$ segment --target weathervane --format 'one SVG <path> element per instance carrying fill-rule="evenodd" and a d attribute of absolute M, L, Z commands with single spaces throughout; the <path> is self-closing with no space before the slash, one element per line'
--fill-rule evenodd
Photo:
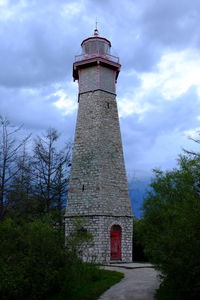
<path fill-rule="evenodd" d="M 94 32 L 94 36 L 99 36 L 99 32 L 97 26 L 99 22 L 98 23 L 97 18 L 96 16 L 95 28 Z"/>

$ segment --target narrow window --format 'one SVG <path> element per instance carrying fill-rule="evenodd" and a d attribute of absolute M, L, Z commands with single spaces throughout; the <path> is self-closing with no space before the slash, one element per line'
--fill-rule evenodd
<path fill-rule="evenodd" d="M 84 188 L 84 183 L 82 186 L 82 191 L 84 191 L 85 187 Z"/>
<path fill-rule="evenodd" d="M 109 110 L 110 106 L 110 103 L 107 102 L 107 107 Z"/>

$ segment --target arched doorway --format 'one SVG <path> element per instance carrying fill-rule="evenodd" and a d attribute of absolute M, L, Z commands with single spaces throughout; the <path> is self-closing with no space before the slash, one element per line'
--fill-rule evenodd
<path fill-rule="evenodd" d="M 120 260 L 121 258 L 121 235 L 122 231 L 120 226 L 118 225 L 114 225 L 111 227 L 110 234 L 110 240 L 111 256 L 111 260 Z"/>

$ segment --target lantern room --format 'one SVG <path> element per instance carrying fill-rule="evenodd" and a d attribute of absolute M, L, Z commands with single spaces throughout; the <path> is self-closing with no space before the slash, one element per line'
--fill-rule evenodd
<path fill-rule="evenodd" d="M 93 37 L 89 38 L 88 38 L 83 41 L 81 45 L 82 47 L 82 53 L 86 55 L 98 54 L 101 55 L 108 55 L 110 54 L 110 50 L 111 44 L 107 39 L 96 36 Z"/>
<path fill-rule="evenodd" d="M 82 53 L 79 55 L 75 56 L 75 61 L 73 65 L 73 75 L 74 81 L 76 80 L 80 80 L 80 75 L 83 70 L 86 69 L 96 66 L 102 66 L 103 67 L 112 70 L 114 81 L 116 82 L 120 69 L 121 65 L 119 63 L 119 58 L 110 54 L 111 45 L 110 41 L 105 38 L 99 36 L 98 28 L 94 30 L 94 35 L 84 40 L 81 44 L 82 49 Z M 98 67 L 97 71 L 99 71 L 99 67 Z"/>

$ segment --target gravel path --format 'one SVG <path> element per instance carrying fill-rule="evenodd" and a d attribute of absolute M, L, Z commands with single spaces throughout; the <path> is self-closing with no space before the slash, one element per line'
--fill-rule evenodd
<path fill-rule="evenodd" d="M 101 296 L 98 300 L 154 300 L 154 295 L 155 289 L 159 286 L 159 282 L 158 273 L 150 264 L 142 264 L 130 263 L 132 264 L 127 264 L 111 266 L 105 266 L 104 269 L 111 270 L 121 272 L 125 274 L 125 278 L 120 282 L 109 289 L 103 294 Z"/>

